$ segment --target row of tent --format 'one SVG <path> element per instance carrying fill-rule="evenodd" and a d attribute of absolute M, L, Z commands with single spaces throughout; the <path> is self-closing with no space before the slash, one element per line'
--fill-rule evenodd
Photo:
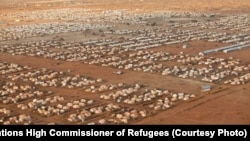
<path fill-rule="evenodd" d="M 219 48 L 207 50 L 202 52 L 202 54 L 206 55 L 209 54 L 217 52 L 222 52 L 227 53 L 233 51 L 242 49 L 250 47 L 250 44 L 234 44 L 236 45 L 232 45 Z"/>

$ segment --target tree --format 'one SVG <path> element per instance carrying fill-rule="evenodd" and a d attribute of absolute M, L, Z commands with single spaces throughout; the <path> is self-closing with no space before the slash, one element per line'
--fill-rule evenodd
<path fill-rule="evenodd" d="M 158 23 L 154 22 L 150 25 L 152 26 L 156 26 L 157 24 Z"/>
<path fill-rule="evenodd" d="M 192 21 L 191 19 L 191 22 L 195 22 L 195 23 L 199 21 L 193 19 Z"/>

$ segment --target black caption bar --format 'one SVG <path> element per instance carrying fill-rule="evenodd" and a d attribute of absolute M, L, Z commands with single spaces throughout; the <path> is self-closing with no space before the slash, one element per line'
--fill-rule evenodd
<path fill-rule="evenodd" d="M 101 137 L 132 138 L 136 137 L 137 138 L 149 139 L 162 138 L 176 140 L 185 138 L 190 139 L 190 138 L 205 139 L 213 140 L 214 139 L 233 138 L 239 140 L 249 140 L 249 136 L 248 134 L 250 130 L 250 125 L 10 125 L 6 126 L 0 126 L 0 137 L 18 137 L 35 138 L 40 139 L 40 138 L 75 137 Z"/>

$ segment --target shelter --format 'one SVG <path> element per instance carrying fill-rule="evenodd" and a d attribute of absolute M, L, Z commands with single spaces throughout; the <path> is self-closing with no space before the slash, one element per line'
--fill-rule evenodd
<path fill-rule="evenodd" d="M 206 84 L 201 86 L 201 91 L 204 92 L 212 90 L 211 89 L 211 85 L 208 85 Z"/>

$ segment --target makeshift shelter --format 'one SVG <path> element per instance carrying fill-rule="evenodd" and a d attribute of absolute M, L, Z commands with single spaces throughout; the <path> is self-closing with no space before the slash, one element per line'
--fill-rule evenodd
<path fill-rule="evenodd" d="M 206 91 L 210 91 L 211 90 L 211 86 L 206 84 L 201 86 L 201 91 L 206 92 Z"/>

